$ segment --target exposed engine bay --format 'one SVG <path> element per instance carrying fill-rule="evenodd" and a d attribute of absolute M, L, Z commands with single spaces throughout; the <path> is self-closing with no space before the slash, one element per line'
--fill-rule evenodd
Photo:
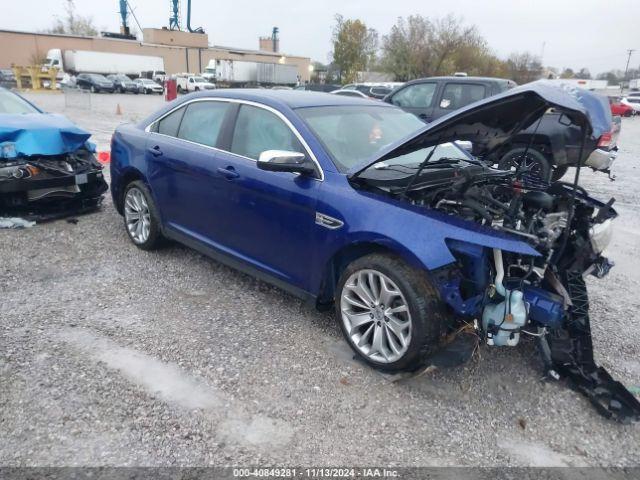
<path fill-rule="evenodd" d="M 425 208 L 425 214 L 454 216 L 477 225 L 469 227 L 469 242 L 451 239 L 447 244 L 457 261 L 431 273 L 443 299 L 456 320 L 451 329 L 459 328 L 461 324 L 474 325 L 477 334 L 488 346 L 517 346 L 524 335 L 536 338 L 548 378 L 566 378 L 575 389 L 585 394 L 602 414 L 623 422 L 640 419 L 640 402 L 621 384 L 613 380 L 606 371 L 594 363 L 589 318 L 588 298 L 584 278 L 591 274 L 602 279 L 614 265 L 602 254 L 612 238 L 612 222 L 617 216 L 612 199 L 605 203 L 592 199 L 579 185 L 559 182 L 549 184 L 532 177 L 525 171 L 505 171 L 495 169 L 472 157 L 451 158 L 434 155 L 435 146 L 421 165 L 379 163 L 359 176 L 355 183 L 362 188 Z M 518 238 L 532 246 L 540 254 L 534 257 L 473 244 L 473 228 L 490 229 Z"/>
<path fill-rule="evenodd" d="M 101 204 L 103 194 L 108 188 L 102 172 L 103 167 L 96 159 L 94 154 L 84 147 L 70 153 L 55 155 L 36 155 L 0 159 L 0 216 L 16 216 L 40 221 L 58 218 L 72 214 L 86 213 L 97 208 Z"/>

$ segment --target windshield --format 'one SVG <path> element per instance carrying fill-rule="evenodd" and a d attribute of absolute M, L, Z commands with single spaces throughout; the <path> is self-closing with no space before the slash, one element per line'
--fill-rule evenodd
<path fill-rule="evenodd" d="M 395 170 L 405 174 L 411 172 L 411 169 L 415 169 L 431 155 L 429 159 L 429 164 L 441 161 L 444 159 L 472 161 L 458 146 L 450 142 L 436 145 L 436 151 L 431 154 L 434 147 L 426 147 L 410 153 L 388 158 L 371 166 L 370 168 Z M 404 169 L 396 170 L 399 167 L 408 167 Z"/>
<path fill-rule="evenodd" d="M 37 109 L 19 96 L 7 91 L 0 90 L 0 113 L 7 114 L 19 114 L 40 113 Z"/>
<path fill-rule="evenodd" d="M 388 145 L 396 142 L 408 136 L 423 127 L 424 123 L 415 116 L 399 109 L 383 106 L 373 106 L 354 105 L 350 106 L 334 106 L 303 108 L 297 110 L 298 113 L 321 142 L 330 155 L 339 170 L 345 172 L 351 168 L 368 159 Z"/>
<path fill-rule="evenodd" d="M 206 80 L 202 77 L 193 77 L 195 82 L 198 83 L 206 83 Z"/>
<path fill-rule="evenodd" d="M 91 74 L 90 77 L 95 81 L 108 82 L 109 80 L 105 77 L 103 75 L 95 74 Z"/>

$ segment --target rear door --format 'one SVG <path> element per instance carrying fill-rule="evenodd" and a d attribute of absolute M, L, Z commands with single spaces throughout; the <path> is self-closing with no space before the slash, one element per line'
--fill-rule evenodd
<path fill-rule="evenodd" d="M 435 119 L 466 106 L 474 102 L 485 98 L 491 95 L 490 87 L 481 83 L 447 81 L 443 86 L 441 92 L 434 110 L 433 118 Z"/>
<path fill-rule="evenodd" d="M 428 82 L 418 83 L 408 85 L 402 88 L 390 97 L 389 102 L 409 112 L 414 114 L 426 122 L 431 122 L 434 118 L 433 114 L 435 101 L 437 97 L 438 82 L 433 81 Z"/>
<path fill-rule="evenodd" d="M 231 105 L 227 102 L 207 100 L 192 102 L 166 116 L 154 125 L 155 130 L 147 141 L 147 163 L 149 167 L 149 180 L 164 223 L 169 228 L 206 243 L 216 243 L 219 232 L 217 226 L 219 213 L 227 207 L 227 183 L 225 178 L 220 175 L 220 152 L 216 147 Z"/>

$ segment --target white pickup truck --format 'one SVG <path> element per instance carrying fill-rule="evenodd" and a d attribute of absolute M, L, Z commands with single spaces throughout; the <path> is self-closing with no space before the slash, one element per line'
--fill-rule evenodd
<path fill-rule="evenodd" d="M 201 76 L 193 75 L 177 75 L 176 77 L 177 89 L 178 93 L 188 93 L 196 91 L 215 89 L 216 88 L 214 84 L 210 83 Z"/>

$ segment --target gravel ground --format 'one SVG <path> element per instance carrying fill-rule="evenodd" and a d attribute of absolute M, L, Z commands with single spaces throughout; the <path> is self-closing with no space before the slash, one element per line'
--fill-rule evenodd
<path fill-rule="evenodd" d="M 480 358 L 463 367 L 394 382 L 353 360 L 331 315 L 317 313 L 285 293 L 176 244 L 154 254 L 138 250 L 128 241 L 121 221 L 108 197 L 101 212 L 81 217 L 76 225 L 62 220 L 21 231 L 0 231 L 0 312 L 0 466 L 136 465 L 155 466 L 257 465 L 522 466 L 640 466 L 640 427 L 618 425 L 600 417 L 584 398 L 561 385 L 540 382 L 541 367 L 532 342 L 524 340 L 517 349 L 482 348 Z M 621 215 L 610 255 L 618 264 L 606 280 L 590 282 L 595 347 L 597 360 L 628 386 L 640 387 L 640 334 L 637 325 L 639 274 L 640 186 L 637 158 L 640 154 L 640 119 L 624 119 L 616 183 L 585 170 L 582 184 L 600 197 L 616 196 Z M 66 108 L 63 95 L 33 95 L 28 96 L 48 111 L 62 112 L 92 132 L 99 146 L 107 146 L 112 129 L 120 122 L 141 119 L 162 104 L 161 97 L 93 95 L 91 109 Z M 114 115 L 118 102 L 124 115 Z"/>

